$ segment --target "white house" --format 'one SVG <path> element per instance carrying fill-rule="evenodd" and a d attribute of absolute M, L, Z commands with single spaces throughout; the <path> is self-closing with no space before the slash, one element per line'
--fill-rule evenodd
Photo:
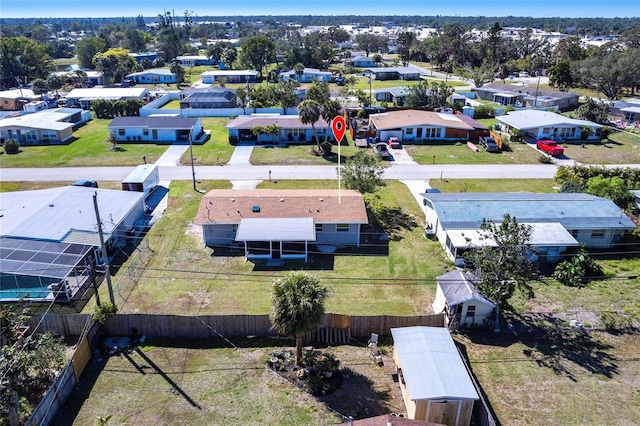
<path fill-rule="evenodd" d="M 131 87 L 127 88 L 78 88 L 74 89 L 66 95 L 67 106 L 81 105 L 82 109 L 89 110 L 92 101 L 100 99 L 109 100 L 143 99 L 144 99 L 149 95 L 149 91 L 147 88 L 135 87 Z"/>
<path fill-rule="evenodd" d="M 206 71 L 201 74 L 202 83 L 209 84 L 213 84 L 220 81 L 222 78 L 226 79 L 226 82 L 231 84 L 236 83 L 255 83 L 257 79 L 258 71 L 252 70 L 215 70 L 211 71 Z"/>
<path fill-rule="evenodd" d="M 470 273 L 466 273 L 456 269 L 445 274 L 441 275 L 436 278 L 437 282 L 436 295 L 432 305 L 435 314 L 444 313 L 446 324 L 453 330 L 466 326 L 481 325 L 487 324 L 495 310 L 495 304 L 482 296 L 472 282 L 474 277 Z"/>
<path fill-rule="evenodd" d="M 18 89 L 13 89 L 0 91 L 0 110 L 5 111 L 18 111 L 22 109 L 24 105 L 39 98 L 31 89 L 20 88 Z"/>
<path fill-rule="evenodd" d="M 115 138 L 118 142 L 140 142 L 163 143 L 174 143 L 179 142 L 184 143 L 188 141 L 191 134 L 191 143 L 203 143 L 209 135 L 204 132 L 200 118 L 189 118 L 167 115 L 158 115 L 156 116 L 128 116 L 116 117 L 110 122 L 108 126 L 111 136 Z"/>
<path fill-rule="evenodd" d="M 322 71 L 318 69 L 312 68 L 305 68 L 301 76 L 298 76 L 294 70 L 287 71 L 280 74 L 283 81 L 289 80 L 290 79 L 297 80 L 301 83 L 308 83 L 316 81 L 330 82 L 332 74 L 330 71 Z"/>
<path fill-rule="evenodd" d="M 159 84 L 163 83 L 167 84 L 176 83 L 176 75 L 169 70 L 163 69 L 150 69 L 139 72 L 129 74 L 124 77 L 127 79 L 132 80 L 140 84 Z"/>
<path fill-rule="evenodd" d="M 367 215 L 363 197 L 359 192 L 351 190 L 343 190 L 339 195 L 337 190 L 212 190 L 203 197 L 195 220 L 196 224 L 202 225 L 203 239 L 206 246 L 232 248 L 240 245 L 244 247 L 245 257 L 251 259 L 308 259 L 309 245 L 320 246 L 359 246 L 361 226 L 368 223 Z"/>
<path fill-rule="evenodd" d="M 553 112 L 534 110 L 511 111 L 509 114 L 496 117 L 503 130 L 507 132 L 517 128 L 525 137 L 536 139 L 552 139 L 558 141 L 601 140 L 601 135 L 602 125 L 586 120 L 573 119 Z M 582 137 L 582 128 L 585 126 L 591 127 L 592 131 L 584 140 Z"/>
<path fill-rule="evenodd" d="M 576 93 L 551 90 L 516 85 L 496 83 L 490 83 L 481 87 L 473 88 L 474 91 L 480 99 L 492 101 L 502 105 L 512 105 L 518 107 L 522 107 L 540 109 L 555 109 L 563 111 L 577 107 L 579 104 L 579 99 L 580 95 Z"/>
<path fill-rule="evenodd" d="M 15 117 L 11 117 L 0 120 L 0 138 L 5 140 L 9 139 L 13 139 L 17 141 L 22 145 L 57 144 L 64 143 L 72 138 L 74 127 L 90 120 L 91 116 L 89 111 L 82 110 L 71 108 L 60 108 L 58 109 L 50 109 L 22 115 Z"/>
<path fill-rule="evenodd" d="M 393 355 L 397 370 L 400 387 L 409 418 L 451 426 L 470 426 L 474 403 L 479 397 L 455 344 L 447 328 L 416 326 L 412 327 L 391 328 L 394 346 Z"/>
<path fill-rule="evenodd" d="M 568 248 L 583 243 L 592 248 L 612 248 L 626 232 L 637 228 L 634 223 L 611 200 L 583 193 L 421 193 L 424 199 L 426 226 L 430 234 L 436 236 L 445 250 L 447 257 L 456 262 L 461 260 L 465 251 L 474 246 L 492 243 L 481 239 L 479 232 L 483 219 L 501 222 L 505 214 L 515 217 L 519 223 L 527 224 L 532 227 L 531 243 L 541 260 L 551 262 L 559 261 L 563 252 Z"/>
<path fill-rule="evenodd" d="M 302 123 L 298 115 L 257 114 L 255 115 L 242 115 L 230 121 L 226 126 L 228 130 L 230 140 L 241 141 L 255 141 L 258 143 L 303 143 L 314 142 L 313 137 L 333 140 L 333 135 L 328 128 L 328 124 L 322 119 L 314 123 L 315 133 L 311 124 Z M 261 134 L 255 135 L 252 130 L 257 127 L 265 128 L 274 125 L 278 128 L 277 134 Z"/>

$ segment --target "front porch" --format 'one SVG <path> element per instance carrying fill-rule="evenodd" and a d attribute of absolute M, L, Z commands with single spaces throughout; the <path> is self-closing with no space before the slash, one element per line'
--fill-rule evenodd
<path fill-rule="evenodd" d="M 303 259 L 308 262 L 308 248 L 309 242 L 315 242 L 316 234 L 313 218 L 247 218 L 240 221 L 235 240 L 244 243 L 245 260 L 272 259 Z"/>

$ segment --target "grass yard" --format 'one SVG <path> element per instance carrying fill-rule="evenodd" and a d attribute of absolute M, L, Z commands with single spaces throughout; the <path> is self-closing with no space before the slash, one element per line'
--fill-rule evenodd
<path fill-rule="evenodd" d="M 457 144 L 447 144 L 407 145 L 403 145 L 414 161 L 420 164 L 533 164 L 538 162 L 539 153 L 524 144 L 518 143 L 511 143 L 511 151 L 504 151 L 500 153 L 492 153 L 486 152 L 480 147 L 480 152 L 474 152 L 464 143 Z"/>
<path fill-rule="evenodd" d="M 126 268 L 121 268 L 114 279 L 119 295 L 118 305 L 122 312 L 140 312 L 184 315 L 203 314 L 268 313 L 270 309 L 270 294 L 272 282 L 291 269 L 305 270 L 318 276 L 322 282 L 331 288 L 332 294 L 327 303 L 327 311 L 354 315 L 381 314 L 409 315 L 431 313 L 430 306 L 435 293 L 435 277 L 445 272 L 448 263 L 438 242 L 423 238 L 423 214 L 407 188 L 397 181 L 390 181 L 380 193 L 384 213 L 392 228 L 390 241 L 382 242 L 372 236 L 367 237 L 358 254 L 342 254 L 334 255 L 313 253 L 311 262 L 288 262 L 284 268 L 271 268 L 245 261 L 241 252 L 231 254 L 203 247 L 201 229 L 191 223 L 202 195 L 190 190 L 190 182 L 171 182 L 169 206 L 162 219 L 151 229 L 148 238 L 153 257 L 135 288 L 130 288 Z M 326 188 L 329 182 L 303 181 L 290 186 L 286 183 L 264 183 L 262 187 Z M 205 182 L 200 185 L 204 192 L 215 187 L 230 187 L 228 182 Z M 91 312 L 93 308 L 89 303 L 84 312 Z M 101 286 L 100 293 L 106 292 L 106 286 Z"/>
<path fill-rule="evenodd" d="M 640 423 L 638 350 L 640 339 L 638 335 L 615 335 L 599 332 L 585 334 L 568 331 L 541 330 L 541 333 L 521 334 L 516 338 L 510 333 L 506 332 L 499 337 L 477 333 L 467 336 L 459 335 L 455 338 L 464 345 L 469 358 L 472 370 L 486 394 L 501 424 L 506 425 L 556 424 L 561 425 L 631 425 Z"/>
<path fill-rule="evenodd" d="M 269 339 L 230 339 L 238 348 L 234 348 L 221 339 L 193 340 L 161 340 L 152 339 L 129 353 L 112 356 L 100 362 L 92 362 L 83 375 L 79 386 L 62 408 L 53 422 L 57 425 L 91 425 L 96 423 L 96 417 L 112 415 L 109 425 L 153 424 L 158 425 L 210 425 L 214 424 L 237 425 L 272 425 L 279 424 L 302 425 L 330 425 L 340 423 L 343 415 L 358 419 L 395 412 L 405 412 L 399 385 L 392 380 L 393 362 L 386 355 L 383 359 L 386 365 L 379 367 L 368 357 L 369 350 L 365 345 L 328 347 L 321 350 L 334 353 L 341 362 L 341 367 L 346 374 L 340 387 L 331 395 L 315 397 L 298 388 L 268 368 L 265 364 L 273 350 L 291 349 L 292 341 Z M 380 345 L 381 353 L 391 353 L 391 348 L 386 345 Z"/>
<path fill-rule="evenodd" d="M 252 165 L 328 165 L 337 164 L 338 159 L 337 154 L 338 148 L 335 144 L 332 151 L 329 155 L 323 156 L 315 155 L 313 152 L 317 147 L 315 143 L 309 143 L 304 145 L 288 145 L 284 147 L 265 145 L 256 145 L 253 150 L 250 161 Z M 340 148 L 341 160 L 342 164 L 361 149 L 352 144 L 347 145 L 343 143 Z"/>
<path fill-rule="evenodd" d="M 636 164 L 640 163 L 640 135 L 636 135 L 628 132 L 615 132 L 610 135 L 607 143 L 586 143 L 583 149 L 580 143 L 563 143 L 562 145 L 565 149 L 565 155 L 570 158 L 576 161 L 587 164 Z"/>
<path fill-rule="evenodd" d="M 524 192 L 547 193 L 557 192 L 560 186 L 552 179 L 506 179 L 502 180 L 498 179 L 447 179 L 445 180 L 433 179 L 428 182 L 431 187 L 439 189 L 443 192 Z"/>
<path fill-rule="evenodd" d="M 76 167 L 99 166 L 131 166 L 142 164 L 142 157 L 146 155 L 147 163 L 154 163 L 168 147 L 151 144 L 117 144 L 122 150 L 111 150 L 112 144 L 108 143 L 109 132 L 107 126 L 112 120 L 94 118 L 74 132 L 75 140 L 69 144 L 65 145 L 35 146 L 23 146 L 20 153 L 13 155 L 1 154 L 2 167 Z"/>
<path fill-rule="evenodd" d="M 225 126 L 230 120 L 227 118 L 218 117 L 214 118 L 202 118 L 201 121 L 204 129 L 210 132 L 210 138 L 204 145 L 193 145 L 194 165 L 222 165 L 229 161 L 234 151 L 235 147 L 230 144 L 228 140 L 228 133 Z M 189 149 L 181 157 L 180 163 L 183 165 L 191 165 Z"/>

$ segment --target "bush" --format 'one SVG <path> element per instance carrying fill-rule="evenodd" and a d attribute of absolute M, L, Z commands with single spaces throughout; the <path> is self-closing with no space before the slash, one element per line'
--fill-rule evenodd
<path fill-rule="evenodd" d="M 10 139 L 4 142 L 4 149 L 7 154 L 17 154 L 20 150 L 20 143 L 12 139 Z"/>
<path fill-rule="evenodd" d="M 320 146 L 325 155 L 327 155 L 331 153 L 332 151 L 332 143 L 329 141 L 324 141 L 320 143 Z"/>
<path fill-rule="evenodd" d="M 229 143 L 234 146 L 238 144 L 238 137 L 234 136 L 229 136 Z"/>
<path fill-rule="evenodd" d="M 117 306 L 110 302 L 104 302 L 100 306 L 96 306 L 94 310 L 93 319 L 101 324 L 103 324 L 110 318 L 114 316 L 117 312 Z"/>
<path fill-rule="evenodd" d="M 548 156 L 544 155 L 540 155 L 538 158 L 538 162 L 544 164 L 553 164 L 553 160 Z"/>
<path fill-rule="evenodd" d="M 591 258 L 582 244 L 576 255 L 569 261 L 564 261 L 556 266 L 553 277 L 565 286 L 576 287 L 581 287 L 590 280 L 599 278 L 603 276 L 603 269 Z"/>
<path fill-rule="evenodd" d="M 495 117 L 495 110 L 493 107 L 486 105 L 480 105 L 474 108 L 474 118 L 476 119 L 491 118 Z"/>

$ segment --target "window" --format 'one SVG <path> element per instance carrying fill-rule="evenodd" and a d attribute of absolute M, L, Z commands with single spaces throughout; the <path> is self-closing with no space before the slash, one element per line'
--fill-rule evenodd
<path fill-rule="evenodd" d="M 543 134 L 549 134 L 550 132 L 550 128 L 543 128 Z"/>
<path fill-rule="evenodd" d="M 315 231 L 318 232 L 322 232 L 323 230 L 323 225 L 318 223 L 316 223 L 315 226 Z"/>
<path fill-rule="evenodd" d="M 118 129 L 118 135 L 120 136 L 124 136 L 125 134 L 125 129 Z"/>
<path fill-rule="evenodd" d="M 43 130 L 41 134 L 43 139 L 56 139 L 57 137 L 57 136 L 56 132 L 53 131 Z"/>
<path fill-rule="evenodd" d="M 592 229 L 591 237 L 594 238 L 603 238 L 604 236 L 604 230 L 600 229 L 594 229 L 593 231 Z"/>
<path fill-rule="evenodd" d="M 414 129 L 412 128 L 407 128 L 405 134 L 408 135 L 413 135 L 414 131 Z"/>
<path fill-rule="evenodd" d="M 149 134 L 149 130 L 147 129 L 143 129 L 143 134 L 144 136 L 148 136 Z"/>
<path fill-rule="evenodd" d="M 577 238 L 579 234 L 579 230 L 572 230 L 570 231 L 572 236 L 572 237 Z"/>
<path fill-rule="evenodd" d="M 467 307 L 466 317 L 475 317 L 476 306 L 475 305 L 471 305 Z"/>
<path fill-rule="evenodd" d="M 348 232 L 349 230 L 349 224 L 337 224 L 337 232 Z"/>

